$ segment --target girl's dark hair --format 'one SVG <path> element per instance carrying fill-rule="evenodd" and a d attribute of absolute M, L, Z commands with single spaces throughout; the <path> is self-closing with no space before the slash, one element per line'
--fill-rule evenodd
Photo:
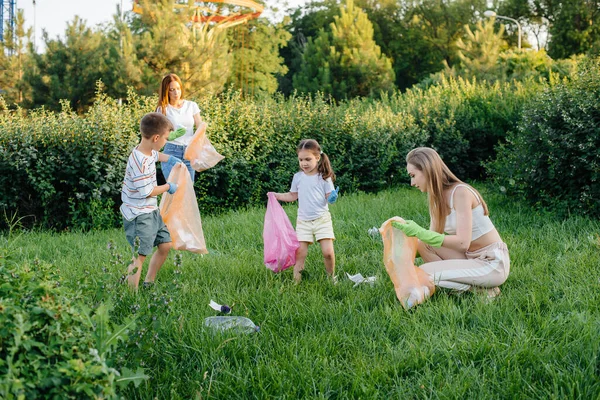
<path fill-rule="evenodd" d="M 320 173 L 323 179 L 331 178 L 332 182 L 336 181 L 335 180 L 335 174 L 333 171 L 330 161 L 328 157 L 325 153 L 321 151 L 321 147 L 317 141 L 313 139 L 304 139 L 300 141 L 297 147 L 297 154 L 302 150 L 306 150 L 311 152 L 315 157 L 319 159 L 317 167 L 318 172 Z"/>

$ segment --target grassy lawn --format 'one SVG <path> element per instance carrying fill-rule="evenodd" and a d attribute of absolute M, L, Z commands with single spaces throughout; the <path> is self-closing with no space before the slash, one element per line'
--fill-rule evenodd
<path fill-rule="evenodd" d="M 25 233 L 16 242 L 23 260 L 38 259 L 53 263 L 61 272 L 65 283 L 83 292 L 92 307 L 102 299 L 110 298 L 116 306 L 112 314 L 116 323 L 135 313 L 144 316 L 115 360 L 119 366 L 144 367 L 151 379 L 122 393 L 128 398 L 152 399 L 263 398 L 291 399 L 302 398 L 381 398 L 567 398 L 600 399 L 600 222 L 579 218 L 560 220 L 498 196 L 490 196 L 491 187 L 481 188 L 489 203 L 492 218 L 511 253 L 511 272 L 499 298 L 489 305 L 476 295 L 439 290 L 430 300 L 408 312 L 401 307 L 382 262 L 382 242 L 367 235 L 367 230 L 396 214 L 427 226 L 426 196 L 406 188 L 369 195 L 342 195 L 331 211 L 337 239 L 335 243 L 339 284 L 334 286 L 327 280 L 319 248 L 311 245 L 307 262 L 307 278 L 299 285 L 294 285 L 291 269 L 276 275 L 264 267 L 262 257 L 262 226 L 265 208 L 203 218 L 203 227 L 210 254 L 203 257 L 184 252 L 182 266 L 175 266 L 173 252 L 159 275 L 156 287 L 133 296 L 117 282 L 126 265 L 114 262 L 106 243 L 112 240 L 125 260 L 129 255 L 122 229 L 81 234 Z M 217 314 L 208 305 L 210 299 L 233 306 L 232 314 L 247 316 L 262 328 L 257 334 L 217 333 L 203 327 L 203 318 Z M 353 286 L 344 273 L 378 276 L 375 285 Z M 295 224 L 295 205 L 285 208 Z M 166 299 L 169 304 L 160 307 L 155 304 Z"/>

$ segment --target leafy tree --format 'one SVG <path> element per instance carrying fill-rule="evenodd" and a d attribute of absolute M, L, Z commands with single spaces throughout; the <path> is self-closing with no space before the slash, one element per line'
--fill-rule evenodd
<path fill-rule="evenodd" d="M 593 48 L 600 40 L 600 5 L 600 1 L 567 0 L 559 3 L 553 8 L 555 12 L 551 21 L 549 32 L 551 39 L 548 46 L 548 51 L 552 58 L 567 58 L 572 55 L 584 53 Z"/>
<path fill-rule="evenodd" d="M 228 29 L 229 40 L 232 45 L 233 60 L 232 73 L 227 81 L 236 88 L 240 88 L 245 93 L 267 93 L 272 95 L 278 88 L 277 75 L 283 75 L 288 71 L 278 51 L 286 45 L 292 34 L 283 29 L 283 23 L 275 25 L 262 18 Z"/>
<path fill-rule="evenodd" d="M 157 89 L 162 76 L 171 72 L 176 73 L 182 78 L 187 94 L 191 96 L 207 93 L 212 94 L 222 91 L 231 71 L 232 57 L 225 32 L 218 29 L 213 29 L 207 24 L 190 24 L 190 11 L 173 10 L 174 0 L 162 0 L 155 2 L 148 0 L 141 0 L 143 12 L 140 16 L 135 16 L 131 22 L 133 37 L 137 58 L 147 66 L 142 72 L 142 82 L 145 87 Z"/>
<path fill-rule="evenodd" d="M 291 35 L 287 45 L 281 49 L 280 53 L 288 70 L 286 74 L 279 77 L 279 90 L 288 96 L 293 90 L 293 76 L 297 74 L 302 69 L 303 61 L 303 55 L 309 38 L 316 38 L 321 29 L 325 29 L 334 21 L 334 17 L 339 13 L 339 5 L 337 0 L 328 0 L 316 1 L 314 0 L 301 7 L 286 10 L 290 13 L 289 23 L 285 26 Z"/>
<path fill-rule="evenodd" d="M 573 69 L 569 63 L 556 63 L 542 50 L 515 51 L 507 48 L 507 44 L 503 39 L 503 25 L 497 33 L 494 29 L 495 20 L 488 20 L 484 22 L 478 22 L 476 30 L 472 31 L 469 26 L 465 26 L 466 35 L 464 39 L 459 39 L 457 43 L 459 62 L 450 67 L 447 64 L 445 70 L 432 76 L 421 84 L 425 86 L 432 83 L 438 83 L 449 77 L 456 78 L 484 80 L 489 82 L 524 81 L 530 79 L 551 81 L 553 73 L 558 78 L 571 76 Z"/>
<path fill-rule="evenodd" d="M 476 11 L 485 10 L 486 4 L 481 0 L 457 0 L 453 1 L 435 0 L 418 0 L 413 2 L 397 2 L 391 5 L 384 2 L 381 6 L 373 5 L 369 15 L 378 25 L 381 32 L 383 42 L 378 42 L 389 57 L 393 58 L 394 69 L 396 77 L 396 85 L 401 89 L 405 89 L 422 80 L 431 74 L 444 69 L 444 65 L 451 66 L 459 61 L 457 53 L 457 40 L 464 36 L 464 25 L 474 28 L 477 21 Z M 372 2 L 374 0 L 362 0 Z"/>
<path fill-rule="evenodd" d="M 310 39 L 303 55 L 303 65 L 301 71 L 293 77 L 294 87 L 300 91 L 313 93 L 319 91 L 332 95 L 336 100 L 358 96 L 368 96 L 392 88 L 394 78 L 391 60 L 381 53 L 380 47 L 373 41 L 373 28 L 366 14 L 359 8 L 354 6 L 353 0 L 347 0 L 345 7 L 340 10 L 340 15 L 335 17 L 329 31 L 321 30 L 314 40 Z"/>
<path fill-rule="evenodd" d="M 122 21 L 118 13 L 113 16 L 113 21 L 111 26 L 106 33 L 106 38 L 108 50 L 108 57 L 105 61 L 107 65 L 107 68 L 104 75 L 105 93 L 115 98 L 126 98 L 128 93 L 128 88 L 132 87 L 139 93 L 148 94 L 155 93 L 157 84 L 154 81 L 152 87 L 147 87 L 144 83 L 144 72 L 147 67 L 137 56 L 133 34 L 129 26 L 126 21 Z"/>
<path fill-rule="evenodd" d="M 46 106 L 51 109 L 56 110 L 60 109 L 60 99 L 67 99 L 74 110 L 83 111 L 92 103 L 95 94 L 96 82 L 102 78 L 106 68 L 107 50 L 103 33 L 88 28 L 83 20 L 76 16 L 72 22 L 67 25 L 64 42 L 60 39 L 50 39 L 46 31 L 43 35 L 46 49 L 46 53 L 34 55 L 34 65 L 25 72 L 25 79 L 30 83 L 32 90 L 32 99 L 28 103 L 29 107 Z"/>
<path fill-rule="evenodd" d="M 495 19 L 491 19 L 484 22 L 483 24 L 480 20 L 474 33 L 469 26 L 465 26 L 466 37 L 464 41 L 461 37 L 457 41 L 457 54 L 460 61 L 458 66 L 463 77 L 475 77 L 482 80 L 494 81 L 505 77 L 505 65 L 498 62 L 501 51 L 506 45 L 502 38 L 503 30 L 503 25 L 497 33 L 494 30 Z"/>
<path fill-rule="evenodd" d="M 5 30 L 4 43 L 0 42 L 0 70 L 3 72 L 0 75 L 0 93 L 8 104 L 22 104 L 30 94 L 29 86 L 24 79 L 24 71 L 31 59 L 31 55 L 26 48 L 31 41 L 32 29 L 25 30 L 23 10 L 18 10 L 15 21 L 15 29 L 14 36 L 11 30 Z"/>
<path fill-rule="evenodd" d="M 600 40 L 600 29 L 598 18 L 600 14 L 600 0 L 567 0 L 558 2 L 551 0 L 538 0 L 531 2 L 525 2 L 521 0 L 504 0 L 499 4 L 498 13 L 504 15 L 508 15 L 521 21 L 527 27 L 526 31 L 536 33 L 540 31 L 546 31 L 549 38 L 547 45 L 548 54 L 555 59 L 567 58 L 573 55 L 585 53 L 589 51 L 597 51 Z"/>

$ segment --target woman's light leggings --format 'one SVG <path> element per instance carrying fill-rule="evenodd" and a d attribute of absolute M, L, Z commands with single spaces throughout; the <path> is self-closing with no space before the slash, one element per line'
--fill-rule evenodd
<path fill-rule="evenodd" d="M 420 248 L 420 254 L 426 262 L 419 267 L 429 274 L 436 286 L 462 291 L 468 290 L 473 286 L 488 288 L 496 287 L 504 283 L 510 272 L 510 262 L 508 250 L 506 244 L 502 242 L 497 242 L 472 252 L 465 252 L 465 259 L 451 259 L 427 262 L 428 259 L 436 259 L 440 258 L 431 246 L 426 245 L 424 250 Z"/>

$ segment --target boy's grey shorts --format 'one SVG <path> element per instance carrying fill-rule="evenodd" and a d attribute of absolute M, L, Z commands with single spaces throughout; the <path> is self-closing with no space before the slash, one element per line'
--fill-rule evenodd
<path fill-rule="evenodd" d="M 137 236 L 140 240 L 138 251 L 138 255 L 146 256 L 152 253 L 152 248 L 162 243 L 168 243 L 172 241 L 170 234 L 162 218 L 158 209 L 152 212 L 139 215 L 132 220 L 127 220 L 123 218 L 124 227 L 127 240 L 134 250 L 134 241 Z"/>

